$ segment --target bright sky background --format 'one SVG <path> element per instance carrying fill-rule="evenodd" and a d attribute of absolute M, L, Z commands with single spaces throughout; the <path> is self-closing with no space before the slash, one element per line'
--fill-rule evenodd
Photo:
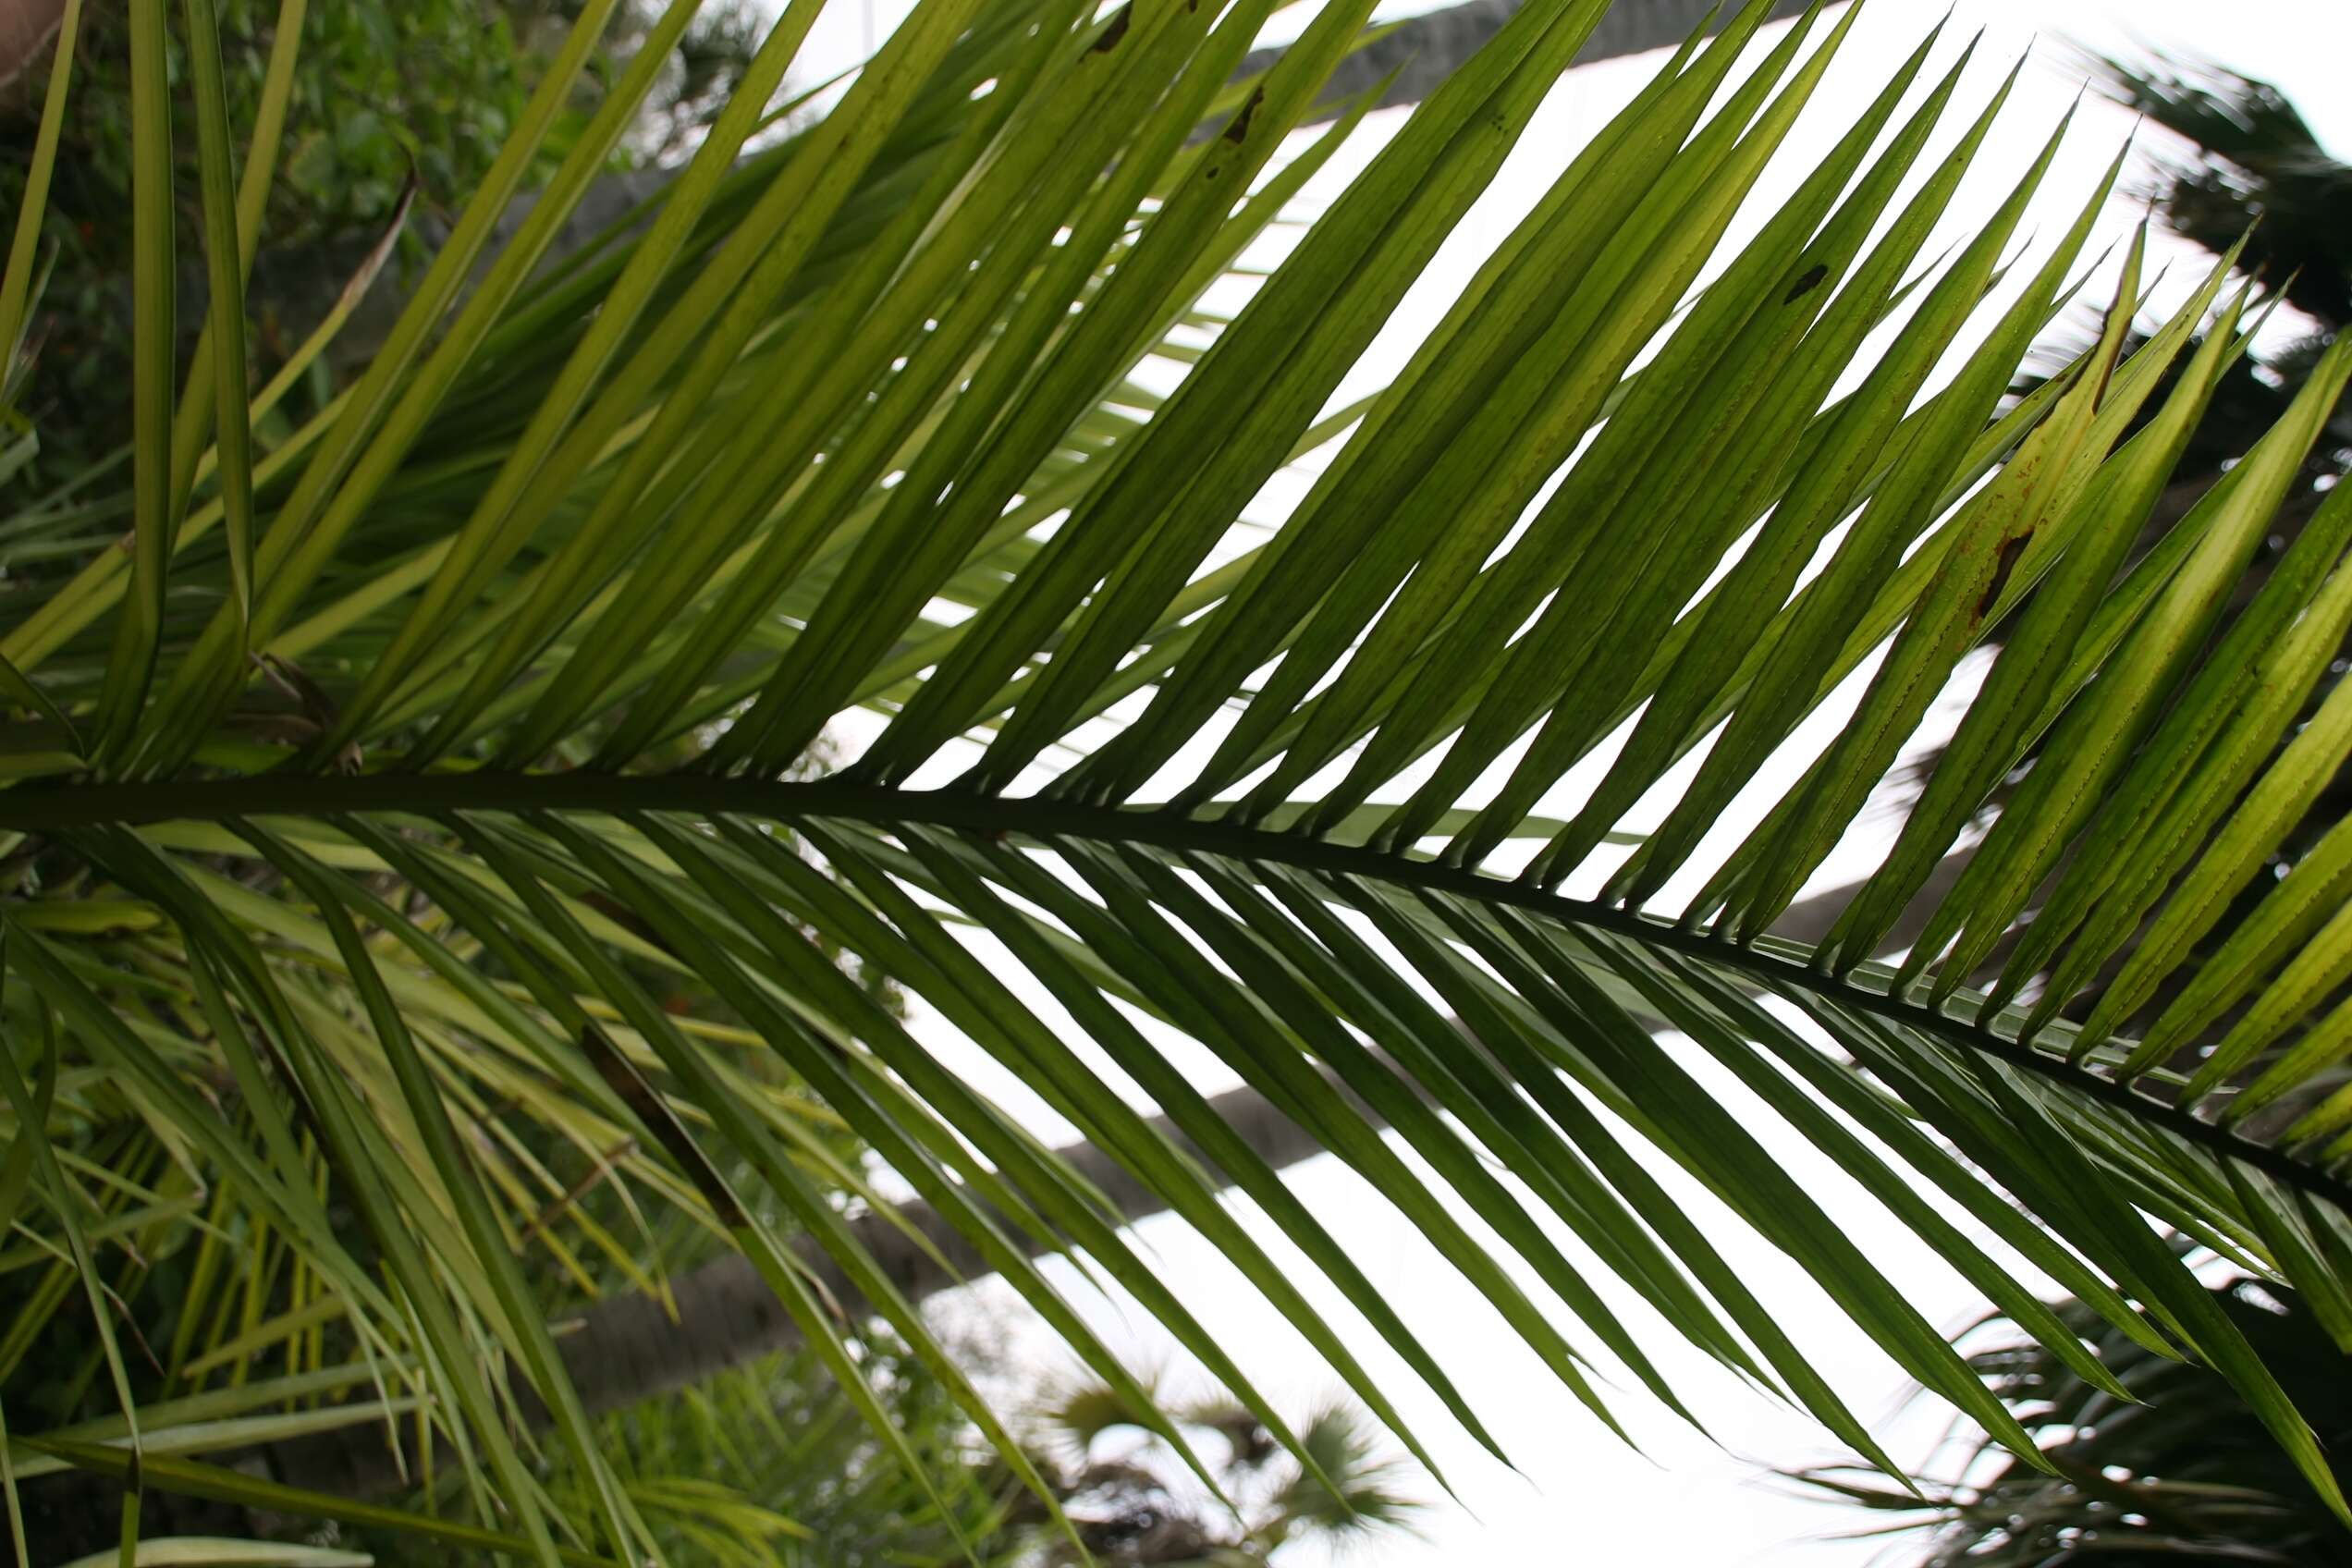
<path fill-rule="evenodd" d="M 1820 1537 L 1857 1524 L 1857 1514 L 1789 1498 L 1767 1468 L 1839 1456 L 1812 1421 L 1745 1388 L 1662 1330 L 1644 1336 L 1709 1432 L 1697 1433 L 1620 1378 L 1615 1403 L 1645 1451 L 1632 1452 L 1576 1405 L 1409 1224 L 1337 1162 L 1323 1158 L 1293 1170 L 1292 1182 L 1434 1350 L 1519 1466 L 1517 1476 L 1488 1458 L 1327 1291 L 1317 1299 L 1446 1465 L 1458 1502 L 1420 1483 L 1432 1506 L 1419 1539 L 1390 1538 L 1352 1561 L 1390 1568 L 1468 1562 L 1808 1565 L 1864 1564 L 1883 1544 Z M 1929 73 L 1981 28 L 1985 34 L 1951 116 L 1971 113 L 2016 58 L 2032 56 L 1944 235 L 1961 236 L 1996 203 L 2076 93 L 2060 41 L 2118 53 L 2144 44 L 2201 52 L 2284 88 L 2332 147 L 2352 151 L 2352 96 L 2342 85 L 2352 5 L 2333 0 L 1958 0 Z M 1492 188 L 1400 311 L 1343 397 L 1384 379 L 1578 147 L 1660 63 L 1655 55 L 1581 68 L 1563 79 Z M 1945 1413 L 1909 1397 L 1900 1375 L 1796 1272 L 1725 1217 L 1716 1234 L 1767 1303 L 1786 1305 L 1788 1329 L 1902 1461 L 1924 1458 L 1944 1431 Z M 1181 1224 L 1162 1219 L 1140 1226 L 1139 1237 L 1206 1322 L 1280 1403 L 1301 1411 L 1338 1387 L 1321 1363 L 1214 1251 Z M 1942 0 L 1872 0 L 1806 118 L 1758 190 L 1750 214 L 1765 214 L 1938 18 Z M 1931 1322 L 1957 1332 L 1985 1310 L 1977 1293 L 1802 1148 L 1786 1156 L 1853 1224 L 1872 1256 Z M 2097 101 L 2084 110 L 2025 227 L 2047 238 L 2063 229 L 2130 127 L 2129 116 Z M 942 1302 L 941 1324 L 995 1344 L 1017 1378 L 1068 1363 L 1005 1288 L 983 1283 Z M 809 80 L 851 63 L 897 20 L 908 0 L 836 0 L 795 77 Z M 1186 1371 L 1170 1339 L 1138 1311 L 1097 1297 L 1063 1269 L 1060 1276 L 1133 1364 Z M 1072 1131 L 939 1022 L 918 1011 L 918 1030 L 1053 1143 Z M 1817 886 L 1842 885 L 1868 868 L 1883 843 L 1865 825 L 1821 872 Z M 1342 157 L 1335 179 L 1363 165 L 1402 116 L 1377 116 Z M 2118 199 L 2093 245 L 2126 235 L 2138 210 Z M 1263 521 L 1278 521 L 1284 496 L 1278 486 L 1252 508 Z M 1231 1082 L 1194 1047 L 1204 1089 Z M 2194 276 L 2177 265 L 2167 293 L 2176 299 Z M 1660 1326 L 1629 1305 L 1635 1333 Z M 1711 1199 L 1692 1191 L 1692 1207 L 1720 1216 Z M 1324 181 L 1308 202 L 1329 201 L 1337 184 Z M 1285 1250 L 1261 1224 L 1278 1261 Z"/>

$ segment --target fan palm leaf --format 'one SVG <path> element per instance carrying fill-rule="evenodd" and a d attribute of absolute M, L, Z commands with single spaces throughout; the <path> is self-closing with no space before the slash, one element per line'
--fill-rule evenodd
<path fill-rule="evenodd" d="M 891 1206 L 843 1152 L 845 1132 L 1000 1273 L 1097 1378 L 1155 1408 L 1087 1326 L 1069 1277 L 1030 1260 L 1083 1260 L 1230 1387 L 1320 1485 L 1314 1450 L 1121 1232 L 1119 1206 L 858 978 L 886 974 L 1071 1122 L 1133 1180 L 1205 1227 L 1416 1455 L 1429 1452 L 1348 1341 L 1236 1226 L 1219 1194 L 1280 1193 L 1270 1170 L 1184 1078 L 1168 1030 L 1202 1048 L 1410 1216 L 1560 1381 L 1601 1421 L 1606 1367 L 1685 1410 L 1603 1275 L 1654 1307 L 1666 1330 L 1816 1415 L 1876 1463 L 1889 1462 L 1648 1162 L 1662 1158 L 1801 1266 L 1861 1334 L 2029 1459 L 2030 1436 L 1773 1152 L 1793 1134 L 1828 1157 L 2027 1326 L 2069 1354 L 2014 1266 L 1952 1219 L 1962 1214 L 2158 1354 L 2194 1357 L 2228 1378 L 2331 1507 L 2343 1508 L 2308 1426 L 2151 1220 L 2284 1281 L 2352 1325 L 2352 1230 L 2332 1088 L 2346 1034 L 2325 1025 L 2276 1049 L 2342 976 L 2339 876 L 2302 869 L 2199 1009 L 2249 998 L 2279 1014 L 2195 1081 L 2153 1067 L 2126 1034 L 2139 1001 L 2189 959 L 2180 932 L 2238 889 L 2347 735 L 2332 719 L 2272 758 L 2352 613 L 2352 495 L 2331 493 L 2259 606 L 2209 645 L 2216 615 L 2352 372 L 2351 347 L 2205 499 L 2125 566 L 2212 383 L 2255 324 L 2224 261 L 2126 357 L 2142 299 L 2138 242 L 2095 345 L 2036 394 L 2002 394 L 2079 271 L 2113 177 L 2044 255 L 2003 264 L 2061 133 L 2022 169 L 1982 169 L 2005 83 L 1927 152 L 1961 93 L 1967 57 L 1931 68 L 1931 34 L 1749 242 L 1723 242 L 1854 25 L 1812 14 L 1768 42 L 1763 6 L 1682 50 L 1560 176 L 1401 370 L 1358 406 L 1334 407 L 1341 380 L 1487 189 L 1604 1 L 1525 7 L 1426 101 L 1229 319 L 1206 304 L 1359 116 L 1276 163 L 1367 7 L 1335 4 L 1244 93 L 1227 83 L 1272 6 L 949 0 L 924 6 L 819 121 L 740 157 L 815 13 L 789 6 L 753 68 L 752 92 L 634 230 L 536 271 L 567 210 L 622 131 L 652 68 L 629 72 L 570 145 L 554 183 L 495 256 L 485 250 L 609 6 L 589 6 L 550 82 L 363 374 L 239 475 L 236 419 L 183 490 L 171 484 L 168 333 L 140 364 L 141 435 L 128 495 L 61 495 L 10 524 L 6 907 L 15 1147 L 103 1134 L 122 1184 L 80 1197 L 43 1167 L 28 1225 L 62 1248 L 79 1227 L 190 1248 L 202 1287 L 158 1317 L 156 1370 L 235 1367 L 204 1418 L 405 1423 L 419 1463 L 456 1464 L 484 1518 L 476 1540 L 545 1562 L 654 1550 L 629 1489 L 600 1460 L 548 1324 L 571 1289 L 659 1288 L 669 1219 L 738 1249 L 887 1442 L 889 1412 L 862 1389 L 855 1317 L 883 1318 L 1022 1473 L 1028 1464 L 844 1213 L 844 1191 Z M 1968 656 L 2031 594 L 1894 852 L 1817 948 L 1772 933 Z M 81 1382 L 15 1451 L 125 1477 L 348 1518 L 368 1506 L 56 1429 L 82 1414 Z M 1442 1363 L 1296 1203 L 1266 1203 L 1272 1224 L 1466 1427 L 1485 1439 Z M 1998 781 L 2047 734 L 2040 762 L 1895 963 L 1878 962 L 1908 906 Z M 2097 1034 L 2056 1013 L 2159 917 Z M 1995 215 L 1938 262 L 1922 255 L 1971 178 L 2002 182 Z M 1245 517 L 1254 497 L 1304 452 L 1329 459 L 1269 533 Z M 529 1438 L 550 1421 L 593 1508 L 552 1507 Z M 2215 1109 L 2248 1062 L 2295 1128 Z M 12 1370 L 54 1329 L 75 1268 L 0 1349 Z M 1798 729 L 1842 688 L 1854 716 L 1808 760 Z M 1722 843 L 1734 802 L 1760 778 L 1776 793 L 1759 827 Z M 1698 1058 L 1748 1084 L 1782 1131 L 1717 1096 Z M 163 1290 L 142 1240 L 116 1285 L 125 1303 Z M 1690 759 L 1656 827 L 1624 841 L 1644 799 Z M 128 525 L 128 545 L 42 553 L 42 542 Z M 818 1247 L 861 1300 L 846 1305 L 802 1261 Z M 256 1355 L 321 1387 L 248 1382 Z M 828 764 L 845 713 L 879 715 Z"/>

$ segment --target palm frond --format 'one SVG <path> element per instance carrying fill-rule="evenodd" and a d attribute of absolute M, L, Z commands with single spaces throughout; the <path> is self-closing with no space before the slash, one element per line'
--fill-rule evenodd
<path fill-rule="evenodd" d="M 2315 1439 L 2150 1220 L 2352 1317 L 2345 1093 L 2350 1034 L 2309 1009 L 2346 980 L 2334 839 L 2139 1037 L 2126 1035 L 2347 748 L 2330 709 L 2273 756 L 2352 615 L 2352 496 L 2330 493 L 2258 604 L 2217 641 L 2215 617 L 2288 498 L 2352 364 L 2331 349 L 2281 422 L 2154 548 L 2125 565 L 2217 376 L 2244 350 L 2246 298 L 2221 263 L 2133 354 L 2122 352 L 2142 301 L 2135 242 L 2098 341 L 2032 397 L 2004 407 L 2020 362 L 2076 288 L 2113 170 L 2030 264 L 2003 264 L 2062 132 L 2020 173 L 1991 219 L 1938 263 L 1919 261 L 1963 180 L 1976 176 L 2006 83 L 1929 161 L 1966 54 L 1931 71 L 1931 33 L 1748 243 L 1718 255 L 1857 13 L 1815 10 L 1768 44 L 1764 6 L 1692 43 L 1572 161 L 1402 369 L 1359 409 L 1342 379 L 1489 186 L 1604 0 L 1525 8 L 1410 117 L 1230 318 L 1204 304 L 1360 113 L 1278 163 L 1367 7 L 1332 5 L 1225 117 L 1211 117 L 1271 6 L 960 0 L 923 6 L 820 122 L 740 158 L 761 116 L 731 105 L 645 227 L 537 274 L 556 225 L 625 126 L 634 75 L 579 136 L 549 190 L 478 280 L 469 275 L 545 133 L 559 74 L 362 376 L 254 465 L 249 606 L 233 539 L 237 477 L 224 451 L 180 515 L 152 445 L 129 496 L 39 511 L 28 533 L 130 517 L 137 544 L 29 566 L 0 653 L 49 706 L 3 795 L 11 1041 L 63 1041 L 54 1109 L 16 1115 L 20 1144 L 106 1129 L 162 1197 L 259 1240 L 157 1335 L 181 1375 L 282 1354 L 288 1377 L 361 1364 L 422 1463 L 455 1464 L 484 1524 L 539 1562 L 657 1550 L 569 1386 L 552 1295 L 660 1290 L 652 1208 L 741 1251 L 884 1437 L 888 1409 L 864 1382 L 859 1321 L 878 1319 L 1050 1505 L 1051 1492 L 846 1216 L 846 1193 L 888 1207 L 828 1140 L 836 1124 L 912 1190 L 1214 1484 L 1172 1421 L 1032 1257 L 1047 1251 L 1116 1282 L 1335 1496 L 1312 1432 L 1299 1432 L 1121 1233 L 1124 1211 L 954 1065 L 857 974 L 886 975 L 1036 1092 L 1135 1182 L 1225 1239 L 1245 1273 L 1425 1462 L 1389 1390 L 1220 1207 L 1232 1185 L 1483 1440 L 1441 1359 L 1183 1075 L 1164 1029 L 1208 1052 L 1317 1144 L 1362 1172 L 1491 1303 L 1565 1393 L 1613 1425 L 1606 1367 L 1687 1408 L 1562 1227 L 1670 1331 L 1814 1414 L 1876 1464 L 1892 1463 L 1652 1172 L 1653 1154 L 1802 1266 L 1858 1330 L 2029 1460 L 2030 1435 L 1772 1152 L 1794 1135 L 1824 1154 L 2087 1378 L 2106 1376 L 1952 1215 L 1980 1224 L 2153 1354 L 2202 1360 L 2229 1378 L 2330 1507 L 2343 1509 Z M 2029 599 L 1897 841 L 1816 947 L 1772 935 L 1991 629 Z M 2003 778 L 2038 757 L 1922 934 L 1891 953 L 1888 937 Z M 73 1387 L 19 1451 L 120 1468 L 120 1450 L 58 1435 L 82 1403 Z M 580 1466 L 592 1511 L 552 1506 L 527 1434 L 550 1429 Z M 1269 534 L 1244 509 L 1303 453 L 1330 454 Z M 151 1457 L 147 1488 L 237 1489 L 233 1470 Z M 815 9 L 797 4 L 753 68 L 780 80 Z M 1780 1125 L 1768 1131 L 1707 1088 L 1701 1060 L 1738 1077 Z M 68 1333 L 59 1287 L 0 1360 Z M 2254 1009 L 2200 1070 L 2174 1064 L 2230 1007 Z M 1853 715 L 1818 754 L 1793 748 L 1842 691 Z M 819 1247 L 856 1296 L 844 1301 L 797 1250 Z M 142 1260 L 119 1294 L 145 1303 L 165 1286 Z M 61 720 L 95 738 L 92 758 L 57 750 Z"/>

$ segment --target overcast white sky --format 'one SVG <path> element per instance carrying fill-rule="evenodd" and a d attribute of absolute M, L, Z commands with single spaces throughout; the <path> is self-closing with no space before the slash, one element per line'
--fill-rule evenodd
<path fill-rule="evenodd" d="M 1836 1456 L 1815 1425 L 1738 1384 L 1662 1332 L 1648 1335 L 1662 1368 L 1709 1427 L 1701 1435 L 1632 1390 L 1616 1401 L 1645 1452 L 1632 1452 L 1579 1409 L 1415 1230 L 1353 1175 L 1327 1158 L 1295 1169 L 1292 1183 L 1436 1351 L 1519 1466 L 1517 1476 L 1488 1459 L 1328 1292 L 1319 1300 L 1447 1466 L 1460 1501 L 1436 1501 L 1418 1540 L 1390 1539 L 1354 1559 L 1387 1568 L 1467 1562 L 1833 1565 L 1869 1562 L 1882 1544 L 1819 1537 L 1858 1523 L 1855 1514 L 1784 1497 L 1764 1468 Z M 2342 85 L 2352 6 L 2340 0 L 1959 0 L 1938 57 L 1947 62 L 1979 27 L 1986 34 L 1957 104 L 1979 104 L 2008 66 L 2030 49 L 2033 56 L 1947 231 L 1957 235 L 1988 212 L 2075 95 L 2079 79 L 2063 68 L 2060 40 L 2118 52 L 2144 43 L 2199 51 L 2284 87 L 2332 147 L 2352 150 L 2352 96 Z M 1565 77 L 1496 182 L 1369 355 L 1356 381 L 1368 387 L 1391 372 L 1477 264 L 1584 141 L 1660 62 L 1657 55 L 1586 67 Z M 1786 1305 L 1790 1330 L 1901 1460 L 1924 1456 L 1943 1430 L 1943 1412 L 1909 1401 L 1899 1374 L 1796 1273 L 1725 1218 L 1720 1242 L 1768 1302 Z M 1275 1397 L 1303 1407 L 1337 1387 L 1322 1365 L 1215 1253 L 1183 1226 L 1160 1219 L 1139 1232 L 1202 1317 Z M 1860 22 L 1751 211 L 1765 212 L 1942 14 L 1943 0 L 1873 0 Z M 1976 1293 L 1866 1205 L 1844 1203 L 1873 1256 L 1930 1320 L 1957 1330 L 1984 1310 Z M 2064 227 L 2130 126 L 2126 115 L 2097 103 L 2084 113 L 2027 227 L 2049 235 Z M 836 0 L 796 77 L 806 80 L 851 63 L 899 18 L 908 0 Z M 1001 1335 L 1016 1366 L 1060 1366 L 1051 1340 L 1025 1324 L 1009 1292 L 982 1284 L 943 1305 L 946 1321 Z M 1139 1364 L 1183 1370 L 1183 1360 L 1150 1320 L 1068 1280 L 1115 1346 Z M 922 1032 L 1054 1142 L 1071 1131 L 932 1017 L 917 1015 Z M 1822 871 L 1820 885 L 1842 884 L 1867 868 L 1879 844 L 1863 831 Z M 1842 1178 L 1794 1147 L 1787 1155 L 1832 1203 L 1854 1196 Z M 1343 159 L 1351 172 L 1394 129 L 1378 116 Z M 2104 237 L 2124 236 L 2138 210 L 2119 201 Z M 1284 495 L 1273 490 L 1253 513 L 1278 521 Z M 1228 1086 L 1205 1066 L 1203 1087 Z M 1721 1213 L 1694 1191 L 1693 1207 Z"/>

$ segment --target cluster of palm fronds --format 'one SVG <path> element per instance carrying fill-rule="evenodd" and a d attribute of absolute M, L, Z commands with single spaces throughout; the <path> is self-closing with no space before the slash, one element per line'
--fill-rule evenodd
<path fill-rule="evenodd" d="M 2028 348 L 2075 293 L 2113 169 L 2055 240 L 2010 257 L 2063 128 L 2024 168 L 1978 169 L 2007 88 L 1982 91 L 1930 34 L 1734 254 L 1715 255 L 1855 22 L 1815 11 L 1768 43 L 1765 6 L 1692 43 L 1580 151 L 1387 386 L 1354 405 L 1334 395 L 1499 169 L 1605 0 L 1537 0 L 1389 138 L 1231 319 L 1202 306 L 1344 138 L 1287 137 L 1369 6 L 1336 3 L 1262 77 L 1233 82 L 1273 1 L 929 0 L 816 122 L 745 158 L 819 1 L 792 0 L 705 142 L 649 209 L 575 255 L 544 253 L 652 83 L 652 65 L 617 82 L 510 239 L 488 249 L 612 0 L 585 6 L 550 80 L 365 373 L 281 440 L 262 421 L 312 349 L 259 379 L 237 307 L 265 137 L 239 165 L 203 49 L 203 0 L 185 15 L 204 178 L 174 191 L 164 6 L 131 6 L 138 366 L 125 465 L 100 468 L 0 526 L 8 1215 L 31 1250 L 1 1388 L 28 1498 L 35 1467 L 123 1481 L 122 1540 L 192 1492 L 229 1506 L 399 1527 L 545 1562 L 663 1556 L 660 1533 L 610 1455 L 556 1327 L 624 1283 L 660 1300 L 671 1257 L 642 1238 L 687 1227 L 740 1254 L 918 1490 L 947 1502 L 865 1370 L 861 1327 L 886 1324 L 1057 1527 L 1083 1541 L 1056 1488 L 923 1321 L 900 1262 L 998 1273 L 1210 1488 L 1198 1439 L 1107 1348 L 1035 1257 L 1067 1252 L 1202 1362 L 1306 1476 L 1329 1481 L 1310 1432 L 1293 1427 L 1121 1227 L 1132 1189 L 1201 1228 L 1416 1455 L 1428 1452 L 1353 1347 L 1381 1341 L 1467 1431 L 1494 1446 L 1419 1326 L 1367 1278 L 1181 1063 L 1194 1045 L 1373 1183 L 1540 1357 L 1565 1398 L 1613 1424 L 1608 1372 L 1684 1408 L 1596 1268 L 1660 1325 L 1892 1464 L 1717 1246 L 1721 1224 L 1754 1229 L 1923 1384 L 2030 1454 L 2032 1436 L 1772 1152 L 1794 1136 L 1822 1152 L 2091 1385 L 2112 1376 L 2011 1262 L 2022 1257 L 2152 1353 L 2226 1376 L 2329 1507 L 2342 1507 L 2317 1439 L 2241 1329 L 2148 1223 L 2151 1218 L 2352 1323 L 2352 1014 L 2300 1027 L 2344 978 L 2350 831 L 2339 828 L 2214 953 L 2193 955 L 2352 749 L 2352 695 L 2303 709 L 2352 623 L 2352 497 L 2342 486 L 2222 628 L 2352 368 L 2339 343 L 2229 472 L 2133 556 L 2260 304 L 2223 260 L 2132 354 L 2139 246 L 2095 342 L 2029 398 L 2003 404 Z M 1993 626 L 2007 628 L 1885 862 L 1813 947 L 1772 932 Z M 286 1437 L 357 1432 L 395 1468 L 450 1470 L 451 1506 L 393 1509 L 235 1457 Z M 1088 1175 L 978 1092 L 934 1024 L 1012 1071 L 1085 1138 L 1107 1176 Z M 202 204 L 214 315 L 190 365 L 172 357 L 173 202 Z M 1923 918 L 1924 935 L 1883 964 L 1890 933 L 2023 757 L 2040 760 Z M 1270 478 L 1325 451 L 1305 496 L 1271 534 L 1241 524 Z M 1939 257 L 1930 244 L 1965 181 L 1991 179 L 1994 214 Z M 34 274 L 21 242 L 0 286 L 0 341 L 16 342 Z M 2194 1074 L 2165 1064 L 2217 1018 L 2246 1010 Z M 1851 715 L 1818 756 L 1791 741 L 1833 696 Z M 804 760 L 862 714 L 839 764 L 818 778 Z M 903 1018 L 858 977 L 887 974 L 922 1011 Z M 1252 1198 L 1292 1262 L 1224 1205 Z M 646 45 L 684 28 L 692 0 L 666 11 Z"/>

